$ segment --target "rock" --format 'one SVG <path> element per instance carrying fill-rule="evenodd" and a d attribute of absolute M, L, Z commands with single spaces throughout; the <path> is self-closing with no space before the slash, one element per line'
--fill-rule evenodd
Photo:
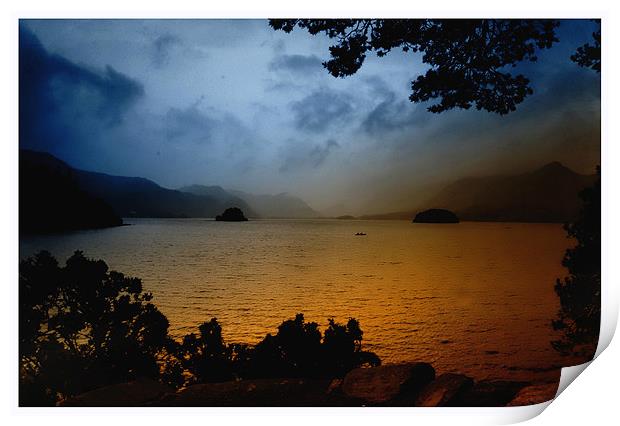
<path fill-rule="evenodd" d="M 523 387 L 512 400 L 508 404 L 508 406 L 518 406 L 531 405 L 549 401 L 554 399 L 558 390 L 559 382 L 534 385 Z"/>
<path fill-rule="evenodd" d="M 433 381 L 421 391 L 415 402 L 415 406 L 426 407 L 459 406 L 458 402 L 461 395 L 471 389 L 474 383 L 472 378 L 461 374 L 445 373 Z"/>
<path fill-rule="evenodd" d="M 165 396 L 164 395 L 173 393 L 175 390 L 156 381 L 149 379 L 139 379 L 131 382 L 107 386 L 90 391 L 59 403 L 60 406 L 74 407 L 78 406 L 87 407 L 100 406 L 100 407 L 123 406 L 141 406 L 157 400 Z"/>
<path fill-rule="evenodd" d="M 402 398 L 406 395 L 416 394 L 419 390 L 434 379 L 435 371 L 430 364 L 419 362 L 418 363 L 394 364 L 368 368 L 358 368 L 351 371 L 344 378 L 342 388 L 345 395 L 354 398 L 358 398 L 375 404 L 388 402 L 398 397 Z"/>
<path fill-rule="evenodd" d="M 448 210 L 442 209 L 430 209 L 417 213 L 413 221 L 415 223 L 459 223 L 458 217 L 452 212 Z"/>
<path fill-rule="evenodd" d="M 458 402 L 458 406 L 481 407 L 495 407 L 504 406 L 512 400 L 519 391 L 530 384 L 526 382 L 498 380 L 483 380 L 475 384 L 469 391 L 462 395 Z"/>
<path fill-rule="evenodd" d="M 234 222 L 245 221 L 249 220 L 244 216 L 244 214 L 241 209 L 236 207 L 227 208 L 221 215 L 216 215 L 216 221 L 232 221 Z"/>
<path fill-rule="evenodd" d="M 343 379 L 333 379 L 330 383 L 326 391 L 329 394 L 340 392 L 342 392 L 342 389 Z"/>
<path fill-rule="evenodd" d="M 331 380 L 323 379 L 266 379 L 246 380 L 217 383 L 196 384 L 181 389 L 175 394 L 164 397 L 150 405 L 155 406 L 205 406 L 209 407 L 256 406 L 269 406 L 273 407 L 286 406 L 360 406 L 362 401 L 350 398 L 333 391 L 328 393 Z"/>

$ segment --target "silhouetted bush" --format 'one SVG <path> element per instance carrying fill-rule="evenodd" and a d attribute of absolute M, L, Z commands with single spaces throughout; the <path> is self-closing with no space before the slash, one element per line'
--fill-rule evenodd
<path fill-rule="evenodd" d="M 192 333 L 184 337 L 182 343 L 179 347 L 179 352 L 181 363 L 188 371 L 192 376 L 191 381 L 202 382 L 219 382 L 231 380 L 233 378 L 232 371 L 232 357 L 231 348 L 224 343 L 222 336 L 222 328 L 214 317 L 208 322 L 203 323 L 199 328 L 200 333 L 198 336 Z"/>
<path fill-rule="evenodd" d="M 552 342 L 552 346 L 561 353 L 567 355 L 571 354 L 591 359 L 594 355 L 598 342 L 600 327 L 601 303 L 601 202 L 600 167 L 598 171 L 599 179 L 593 186 L 582 191 L 580 195 L 584 204 L 579 217 L 574 223 L 565 225 L 568 237 L 576 239 L 577 243 L 575 247 L 567 250 L 562 264 L 568 268 L 570 275 L 562 280 L 556 280 L 555 291 L 560 299 L 560 308 L 557 319 L 553 321 L 553 329 L 561 331 L 561 338 Z"/>
<path fill-rule="evenodd" d="M 87 259 L 77 250 L 61 268 L 49 252 L 43 251 L 20 263 L 19 294 L 20 405 L 51 405 L 61 398 L 78 394 L 104 385 L 128 381 L 140 377 L 158 378 L 160 373 L 157 358 L 168 342 L 168 321 L 151 302 L 151 294 L 143 292 L 141 279 L 125 277 L 122 273 L 110 271 L 104 261 Z"/>
<path fill-rule="evenodd" d="M 305 322 L 304 314 L 297 314 L 295 318 L 284 321 L 278 328 L 276 335 L 267 334 L 262 341 L 255 345 L 237 344 L 226 345 L 222 339 L 221 328 L 215 318 L 201 326 L 201 337 L 196 337 L 193 333 L 185 336 L 178 353 L 182 363 L 192 376 L 188 382 L 216 382 L 237 379 L 291 377 L 304 377 L 313 378 L 326 377 L 330 378 L 343 376 L 352 369 L 364 365 L 374 366 L 380 364 L 380 360 L 374 353 L 361 351 L 362 331 L 357 320 L 351 318 L 346 325 L 341 325 L 331 319 L 323 337 L 316 322 Z M 203 331 L 208 331 L 207 337 Z"/>
<path fill-rule="evenodd" d="M 353 368 L 364 365 L 380 365 L 380 360 L 374 353 L 362 351 L 362 331 L 357 320 L 351 318 L 345 326 L 331 319 L 323 337 L 317 323 L 305 321 L 303 313 L 283 322 L 275 335 L 269 334 L 256 345 L 224 343 L 222 329 L 215 318 L 199 326 L 199 334 L 190 333 L 179 342 L 169 337 L 167 318 L 151 303 L 152 294 L 143 292 L 141 279 L 126 277 L 119 272 L 109 271 L 105 261 L 86 259 L 82 252 L 76 251 L 62 268 L 50 253 L 42 251 L 20 263 L 19 292 L 19 339 L 20 373 L 19 401 L 21 406 L 54 405 L 57 401 L 100 387 L 146 377 L 152 378 L 174 387 L 200 382 L 221 382 L 237 379 L 291 377 L 340 377 Z"/>
<path fill-rule="evenodd" d="M 343 376 L 352 369 L 362 365 L 378 366 L 381 362 L 379 358 L 372 352 L 362 350 L 362 340 L 363 332 L 360 327 L 359 323 L 356 319 L 350 318 L 346 325 L 337 324 L 333 319 L 329 319 L 329 326 L 326 330 L 323 342 L 324 354 L 323 354 L 325 361 L 323 367 L 325 374 L 331 377 Z"/>

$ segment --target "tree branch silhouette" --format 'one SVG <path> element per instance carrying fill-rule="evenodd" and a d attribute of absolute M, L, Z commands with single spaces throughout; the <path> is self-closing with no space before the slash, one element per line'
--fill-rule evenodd
<path fill-rule="evenodd" d="M 529 79 L 521 74 L 514 75 L 509 71 L 523 61 L 536 62 L 537 51 L 550 48 L 557 40 L 555 29 L 560 25 L 558 20 L 521 20 L 511 19 L 499 20 L 479 19 L 446 20 L 428 19 L 330 19 L 325 20 L 307 19 L 270 19 L 270 25 L 275 29 L 289 33 L 297 27 L 306 30 L 313 35 L 323 33 L 337 42 L 328 48 L 332 58 L 322 64 L 335 77 L 344 77 L 352 75 L 360 69 L 369 53 L 373 52 L 381 58 L 394 49 L 400 49 L 405 52 L 421 53 L 423 63 L 428 65 L 428 70 L 412 81 L 409 99 L 413 102 L 438 101 L 428 107 L 429 112 L 439 113 L 455 108 L 484 110 L 502 115 L 512 112 L 529 95 L 533 93 Z"/>

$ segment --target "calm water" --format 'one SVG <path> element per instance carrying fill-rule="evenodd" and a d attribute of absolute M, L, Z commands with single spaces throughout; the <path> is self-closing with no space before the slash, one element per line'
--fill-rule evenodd
<path fill-rule="evenodd" d="M 360 320 L 366 349 L 375 351 L 385 362 L 430 361 L 439 372 L 456 371 L 482 378 L 509 378 L 546 379 L 550 368 L 564 361 L 549 347 L 553 334 L 550 323 L 559 306 L 553 288 L 555 279 L 567 273 L 559 262 L 570 242 L 559 224 L 462 223 L 457 225 L 414 224 L 404 221 L 259 220 L 242 223 L 226 223 L 195 219 L 125 219 L 133 226 L 22 239 L 19 255 L 23 257 L 45 248 L 63 262 L 77 248 L 90 257 L 104 259 L 112 269 L 143 278 L 145 289 L 154 293 L 154 302 L 170 320 L 172 334 L 178 336 L 197 331 L 197 324 L 217 316 L 228 342 L 255 342 L 299 311 L 305 313 L 307 319 L 324 325 L 331 316 L 343 323 L 351 316 Z M 357 231 L 367 232 L 367 236 L 353 236 Z"/>

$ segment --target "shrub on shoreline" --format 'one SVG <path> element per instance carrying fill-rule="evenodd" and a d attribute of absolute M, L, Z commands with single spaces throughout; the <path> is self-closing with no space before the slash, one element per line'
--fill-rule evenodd
<path fill-rule="evenodd" d="M 49 252 L 43 251 L 19 263 L 19 345 L 20 367 L 19 406 L 53 405 L 60 400 L 103 386 L 148 377 L 175 387 L 191 384 L 254 378 L 305 377 L 341 377 L 354 368 L 364 365 L 379 365 L 381 360 L 373 353 L 362 350 L 362 331 L 357 320 L 351 318 L 344 326 L 331 319 L 323 337 L 316 322 L 306 322 L 302 313 L 283 322 L 275 335 L 269 334 L 257 345 L 225 344 L 221 326 L 214 317 L 198 327 L 199 334 L 189 333 L 179 343 L 168 335 L 169 320 L 151 303 L 152 295 L 143 291 L 141 280 L 110 270 L 104 261 L 88 259 L 77 250 L 62 267 Z"/>

